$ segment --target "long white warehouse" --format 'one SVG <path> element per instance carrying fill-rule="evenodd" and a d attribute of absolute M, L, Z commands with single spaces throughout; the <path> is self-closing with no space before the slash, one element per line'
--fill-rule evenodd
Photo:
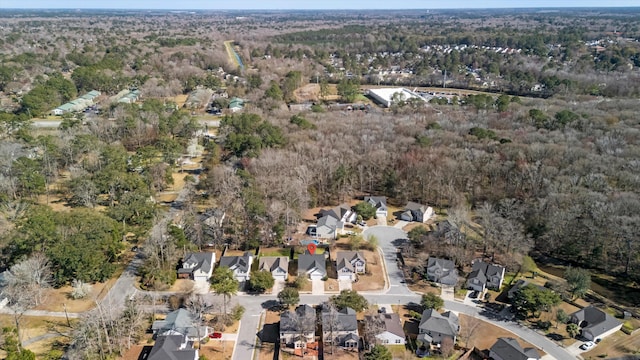
<path fill-rule="evenodd" d="M 368 94 L 377 102 L 381 104 L 386 107 L 390 107 L 394 101 L 406 101 L 413 98 L 416 98 L 426 103 L 426 100 L 417 94 L 405 88 L 379 88 L 377 89 L 369 89 Z"/>

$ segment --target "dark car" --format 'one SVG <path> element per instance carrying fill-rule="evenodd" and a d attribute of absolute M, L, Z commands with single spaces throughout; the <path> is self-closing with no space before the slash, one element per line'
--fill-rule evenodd
<path fill-rule="evenodd" d="M 470 295 L 469 296 L 469 297 L 474 299 L 478 298 L 479 294 L 480 293 L 476 290 L 472 291 Z"/>

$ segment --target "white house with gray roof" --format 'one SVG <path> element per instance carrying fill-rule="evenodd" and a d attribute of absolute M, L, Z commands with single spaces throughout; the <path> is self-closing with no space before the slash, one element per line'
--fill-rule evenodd
<path fill-rule="evenodd" d="M 293 311 L 289 310 L 282 313 L 280 320 L 279 328 L 280 342 L 282 346 L 297 348 L 306 348 L 307 344 L 315 341 L 316 317 L 316 313 L 314 308 L 308 305 L 300 305 Z"/>
<path fill-rule="evenodd" d="M 220 261 L 219 266 L 223 267 L 227 267 L 233 271 L 234 276 L 243 287 L 245 282 L 249 280 L 250 276 L 251 266 L 253 261 L 253 257 L 250 252 L 246 252 L 241 256 L 225 256 L 221 257 Z"/>
<path fill-rule="evenodd" d="M 174 360 L 198 360 L 198 349 L 193 347 L 193 342 L 188 340 L 184 335 L 163 335 L 157 337 L 156 341 L 149 354 L 147 360 L 165 360 L 169 359 Z"/>
<path fill-rule="evenodd" d="M 598 341 L 616 332 L 621 329 L 622 323 L 614 317 L 603 311 L 593 306 L 589 306 L 570 315 L 570 322 L 578 325 L 581 329 L 581 335 L 588 340 L 593 341 Z"/>
<path fill-rule="evenodd" d="M 428 309 L 423 312 L 419 327 L 419 334 L 417 338 L 417 341 L 425 346 L 441 344 L 444 338 L 451 338 L 454 344 L 460 328 L 458 317 L 452 312 L 448 311 L 441 314 L 435 310 L 432 309 Z"/>
<path fill-rule="evenodd" d="M 410 222 L 417 222 L 424 223 L 429 219 L 434 216 L 434 212 L 432 208 L 426 205 L 425 205 L 409 201 L 405 207 L 404 211 L 401 214 L 399 219 Z"/>
<path fill-rule="evenodd" d="M 198 253 L 190 253 L 183 259 L 181 268 L 178 269 L 178 277 L 183 278 L 190 278 L 197 281 L 209 281 L 212 274 L 215 262 L 215 253 L 211 252 L 202 252 Z"/>
<path fill-rule="evenodd" d="M 365 325 L 376 323 L 381 325 L 379 331 L 375 336 L 375 342 L 384 345 L 406 345 L 406 338 L 399 315 L 395 313 L 382 313 L 371 316 L 365 316 Z M 369 345 L 373 345 L 371 339 L 368 339 Z"/>
<path fill-rule="evenodd" d="M 387 205 L 387 201 L 386 197 L 382 196 L 366 196 L 368 197 L 364 197 L 364 202 L 366 202 L 370 204 L 374 207 L 376 208 L 376 216 L 384 216 L 386 217 L 388 213 Z"/>
<path fill-rule="evenodd" d="M 434 257 L 429 257 L 428 259 L 426 272 L 428 280 L 446 285 L 455 285 L 458 279 L 457 270 L 453 261 Z"/>
<path fill-rule="evenodd" d="M 487 263 L 483 261 L 475 261 L 472 265 L 472 271 L 469 276 L 467 282 L 467 288 L 483 292 L 486 288 L 490 289 L 499 290 L 501 287 L 504 279 L 505 269 L 503 266 Z"/>
<path fill-rule="evenodd" d="M 194 314 L 183 308 L 181 308 L 172 312 L 168 313 L 165 319 L 154 321 L 152 328 L 154 335 L 158 336 L 163 335 L 180 335 L 185 336 L 190 340 L 195 341 L 203 338 L 208 335 L 209 329 L 207 326 L 200 326 L 197 324 L 201 323 Z"/>
<path fill-rule="evenodd" d="M 308 253 L 304 253 L 299 255 L 298 260 L 298 276 L 309 276 L 310 279 L 321 279 L 327 276 L 326 263 L 326 259 L 324 254 L 316 254 L 312 255 Z"/>
<path fill-rule="evenodd" d="M 356 280 L 358 274 L 364 274 L 366 270 L 366 259 L 363 252 L 359 251 L 341 251 L 337 252 L 336 261 L 337 280 L 349 280 L 353 281 Z"/>
<path fill-rule="evenodd" d="M 358 349 L 359 339 L 357 318 L 355 310 L 348 307 L 337 311 L 324 307 L 322 313 L 322 326 L 323 342 L 326 344 L 332 344 L 347 349 Z"/>

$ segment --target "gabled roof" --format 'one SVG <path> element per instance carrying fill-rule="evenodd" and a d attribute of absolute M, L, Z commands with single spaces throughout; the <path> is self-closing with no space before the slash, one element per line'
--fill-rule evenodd
<path fill-rule="evenodd" d="M 588 330 L 596 337 L 609 331 L 617 327 L 621 324 L 617 319 L 605 312 L 593 306 L 589 306 L 571 314 L 572 321 L 581 326 L 583 330 Z"/>
<path fill-rule="evenodd" d="M 323 217 L 328 216 L 333 218 L 336 219 L 336 222 L 341 220 L 344 216 L 346 214 L 351 211 L 351 208 L 346 204 L 342 204 L 328 210 L 320 210 L 319 215 L 320 213 L 320 217 Z"/>
<path fill-rule="evenodd" d="M 405 209 L 412 211 L 420 211 L 425 212 L 427 208 L 427 206 L 419 203 L 409 201 L 405 207 Z"/>
<path fill-rule="evenodd" d="M 380 319 L 382 323 L 383 327 L 383 331 L 386 331 L 404 339 L 406 336 L 402 327 L 399 315 L 395 313 L 383 313 L 370 316 L 366 316 L 365 319 L 366 322 L 372 321 L 376 321 L 376 318 Z"/>
<path fill-rule="evenodd" d="M 214 265 L 214 253 L 210 252 L 200 252 L 198 253 L 189 253 L 183 260 L 183 264 L 196 265 L 194 266 L 189 266 L 192 268 L 182 268 L 178 270 L 178 273 L 191 273 L 196 270 L 200 270 L 208 274 L 212 269 Z"/>
<path fill-rule="evenodd" d="M 247 252 L 242 256 L 225 256 L 221 257 L 219 266 L 223 267 L 227 267 L 233 270 L 237 269 L 243 272 L 249 272 L 251 253 Z"/>
<path fill-rule="evenodd" d="M 472 264 L 472 271 L 474 271 L 481 270 L 488 277 L 494 276 L 495 275 L 499 275 L 503 273 L 505 268 L 499 265 L 498 265 L 487 263 L 483 261 L 477 261 Z"/>
<path fill-rule="evenodd" d="M 148 360 L 194 360 L 197 356 L 197 350 L 187 342 L 182 335 L 167 335 L 163 336 L 158 336 L 155 343 L 148 356 Z"/>
<path fill-rule="evenodd" d="M 423 312 L 419 328 L 421 330 L 434 332 L 455 337 L 458 331 L 459 325 L 459 321 L 457 316 L 449 311 L 441 314 L 432 309 L 428 309 Z"/>
<path fill-rule="evenodd" d="M 152 330 L 153 330 L 160 334 L 169 333 L 175 334 L 176 333 L 192 337 L 202 337 L 206 336 L 206 327 L 200 327 L 200 332 L 196 326 L 197 322 L 194 315 L 184 308 L 179 309 L 169 313 L 164 320 L 155 321 L 152 326 Z"/>
<path fill-rule="evenodd" d="M 327 332 L 331 330 L 331 322 L 334 322 L 332 331 L 356 331 L 357 333 L 358 327 L 356 315 L 356 311 L 348 307 L 335 312 L 335 320 L 332 316 L 329 309 L 323 307 L 322 316 L 323 331 Z"/>
<path fill-rule="evenodd" d="M 498 355 L 503 359 L 516 360 L 526 360 L 531 358 L 539 360 L 540 356 L 536 349 L 530 348 L 523 349 L 516 339 L 512 338 L 498 338 L 495 344 L 491 347 L 490 351 Z"/>
<path fill-rule="evenodd" d="M 315 269 L 316 269 L 326 274 L 326 262 L 324 254 L 313 254 L 315 255 L 307 254 L 301 254 L 298 258 L 298 273 L 303 273 L 301 272 L 307 273 Z"/>
<path fill-rule="evenodd" d="M 469 276 L 469 280 L 475 280 L 479 283 L 482 284 L 486 284 L 487 282 L 487 278 L 482 270 L 474 270 L 476 271 L 472 271 Z"/>
<path fill-rule="evenodd" d="M 316 314 L 314 308 L 306 304 L 304 305 L 299 305 L 293 313 L 290 309 L 282 314 L 280 320 L 280 332 L 289 333 L 293 333 L 300 332 L 299 326 L 304 326 L 303 332 L 315 332 L 316 323 L 315 322 Z M 305 319 L 301 321 L 300 319 Z"/>
<path fill-rule="evenodd" d="M 326 215 L 318 219 L 317 226 L 318 227 L 326 226 L 332 229 L 336 229 L 339 219 L 334 217 L 330 215 Z"/>
<path fill-rule="evenodd" d="M 336 261 L 337 267 L 337 272 L 346 267 L 348 269 L 354 271 L 353 263 L 358 260 L 362 261 L 363 263 L 367 263 L 363 252 L 359 251 L 341 251 L 337 253 Z"/>
<path fill-rule="evenodd" d="M 364 197 L 364 202 L 367 202 L 374 206 L 377 209 L 382 208 L 386 208 L 386 197 L 382 196 L 371 196 L 367 197 Z"/>
<path fill-rule="evenodd" d="M 276 257 L 271 256 L 267 257 L 261 257 L 259 260 L 258 270 L 272 272 L 278 268 L 282 269 L 286 272 L 288 272 L 288 258 L 284 256 Z"/>

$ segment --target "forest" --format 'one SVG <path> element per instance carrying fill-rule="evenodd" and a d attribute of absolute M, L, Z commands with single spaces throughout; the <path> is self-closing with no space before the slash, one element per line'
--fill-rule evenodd
<path fill-rule="evenodd" d="M 0 271 L 44 255 L 51 273 L 49 286 L 106 281 L 123 269 L 133 246 L 144 246 L 145 262 L 140 271 L 142 288 L 164 290 L 175 281 L 175 268 L 184 251 L 211 245 L 245 250 L 286 243 L 310 208 L 331 206 L 367 195 L 387 196 L 390 204 L 401 208 L 408 200 L 431 205 L 439 215 L 478 232 L 445 246 L 427 233 L 411 238 L 416 253 L 444 255 L 462 266 L 481 253 L 517 272 L 526 256 L 549 259 L 611 276 L 624 283 L 640 280 L 640 241 L 635 231 L 640 225 L 640 28 L 640 11 L 629 9 L 604 14 L 587 10 L 544 14 L 522 11 L 499 11 L 487 17 L 466 13 L 361 13 L 199 13 L 138 15 L 118 12 L 53 13 L 0 11 Z M 437 87 L 451 91 L 476 90 L 423 104 L 403 101 L 386 109 L 374 103 L 361 86 L 375 84 L 416 88 Z M 225 94 L 213 102 L 224 109 L 234 97 L 245 99 L 245 108 L 238 114 L 227 109 L 219 116 L 206 113 L 206 107 L 181 105 L 178 99 L 202 88 Z M 181 208 L 184 215 L 167 223 L 161 218 L 171 210 L 159 200 L 160 194 L 172 188 L 178 175 L 190 190 Z M 51 110 L 93 89 L 103 93 L 96 110 L 52 116 Z M 203 149 L 201 173 L 181 172 L 182 161 L 194 146 Z M 132 105 L 111 100 L 123 90 L 139 90 L 143 98 Z M 246 67 L 242 70 L 227 55 L 223 42 L 232 39 Z M 202 219 L 216 209 L 226 213 L 225 224 L 211 225 Z M 202 136 L 209 120 L 219 122 L 214 136 Z M 305 98 L 299 91 L 309 85 L 319 90 L 314 98 Z M 43 129 L 40 122 L 61 121 L 56 129 Z M 362 105 L 361 110 L 346 110 L 343 104 Z M 310 105 L 302 110 L 293 110 L 295 105 Z"/>

